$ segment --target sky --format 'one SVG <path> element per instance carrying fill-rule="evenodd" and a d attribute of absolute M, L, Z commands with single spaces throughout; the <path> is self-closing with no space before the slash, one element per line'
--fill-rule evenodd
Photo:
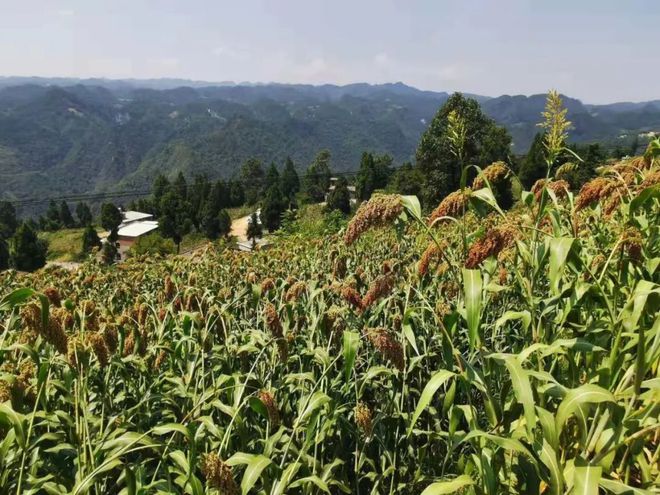
<path fill-rule="evenodd" d="M 485 95 L 544 93 L 551 87 L 589 103 L 660 99 L 660 0 L 223 0 L 0 0 L 0 75 L 126 78 L 181 78 L 206 81 L 267 82 L 324 84 L 403 82 L 421 89 L 441 91 L 460 91 Z"/>

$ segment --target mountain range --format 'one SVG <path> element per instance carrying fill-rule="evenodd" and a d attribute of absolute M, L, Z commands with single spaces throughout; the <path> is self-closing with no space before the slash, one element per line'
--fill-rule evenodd
<path fill-rule="evenodd" d="M 251 157 L 281 164 L 288 155 L 302 171 L 321 148 L 331 150 L 333 168 L 338 171 L 356 170 L 363 150 L 391 154 L 397 164 L 413 159 L 419 137 L 449 94 L 444 92 L 424 91 L 400 83 L 382 84 L 321 85 L 208 83 L 180 80 L 91 80 L 0 77 L 0 199 L 13 199 L 49 197 L 65 194 L 148 188 L 157 173 L 173 174 L 180 170 L 188 176 L 207 174 L 211 179 L 235 176 L 242 162 Z M 569 97 L 563 97 L 572 124 L 571 139 L 576 142 L 626 143 L 639 134 L 660 130 L 660 101 L 590 105 Z M 478 100 L 486 114 L 508 129 L 513 138 L 513 153 L 526 153 L 537 130 L 546 95 L 494 97 L 467 95 Z"/>

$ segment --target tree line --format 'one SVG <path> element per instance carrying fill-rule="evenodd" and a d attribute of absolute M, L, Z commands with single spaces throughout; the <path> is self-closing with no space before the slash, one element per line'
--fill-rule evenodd
<path fill-rule="evenodd" d="M 284 212 L 296 210 L 299 202 L 310 203 L 326 202 L 326 211 L 338 211 L 345 215 L 351 214 L 352 199 L 358 202 L 367 200 L 376 190 L 418 196 L 425 208 L 433 208 L 448 194 L 474 179 L 476 172 L 470 168 L 471 177 L 461 178 L 462 163 L 483 167 L 495 162 L 503 162 L 517 175 L 524 187 L 529 188 L 538 180 L 545 177 L 547 164 L 543 132 L 537 133 L 527 154 L 521 160 L 511 154 L 512 139 L 506 129 L 484 114 L 477 101 L 455 92 L 441 107 L 421 137 L 413 160 L 395 168 L 391 155 L 364 151 L 352 182 L 340 175 L 332 184 L 331 153 L 327 150 L 321 150 L 300 176 L 291 158 L 287 158 L 280 168 L 273 162 L 266 168 L 259 159 L 252 158 L 243 163 L 235 179 L 212 181 L 203 176 L 195 176 L 190 183 L 180 171 L 172 181 L 162 174 L 155 178 L 150 197 L 131 202 L 129 208 L 153 214 L 158 218 L 160 235 L 173 241 L 178 250 L 184 236 L 195 231 L 212 240 L 227 236 L 232 228 L 228 209 L 245 205 L 261 209 L 260 223 L 271 232 L 280 228 Z M 0 269 L 9 266 L 29 270 L 44 265 L 46 248 L 44 242 L 38 239 L 36 231 L 78 227 L 83 228 L 83 254 L 100 245 L 90 206 L 82 201 L 75 206 L 75 219 L 66 201 L 51 201 L 45 214 L 36 221 L 17 222 L 14 207 L 9 202 L 0 203 Z M 598 144 L 570 145 L 571 149 L 582 157 L 582 163 L 564 176 L 573 189 L 577 189 L 596 173 L 597 166 L 608 158 L 635 154 L 636 142 L 630 148 L 618 147 L 610 154 Z M 104 247 L 103 258 L 110 263 L 116 256 L 116 230 L 121 221 L 121 214 L 115 205 L 108 203 L 101 206 L 101 226 L 109 232 L 109 247 Z M 262 234 L 255 215 L 250 234 L 255 238 Z M 450 122 L 452 115 L 460 115 L 461 128 L 457 129 Z M 457 138 L 463 139 L 460 154 L 453 147 Z M 511 196 L 511 191 L 498 191 L 499 196 Z M 352 184 L 354 196 L 349 189 Z"/>

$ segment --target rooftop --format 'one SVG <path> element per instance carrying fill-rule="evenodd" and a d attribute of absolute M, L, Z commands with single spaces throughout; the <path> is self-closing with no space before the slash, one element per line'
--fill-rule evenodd
<path fill-rule="evenodd" d="M 153 220 L 147 220 L 143 221 L 135 221 L 129 224 L 121 226 L 118 230 L 118 236 L 123 237 L 137 237 L 141 236 L 158 228 L 158 222 Z"/>
<path fill-rule="evenodd" d="M 125 224 L 137 221 L 142 220 L 153 218 L 152 214 L 135 211 L 126 211 L 122 213 L 123 215 L 123 223 Z"/>

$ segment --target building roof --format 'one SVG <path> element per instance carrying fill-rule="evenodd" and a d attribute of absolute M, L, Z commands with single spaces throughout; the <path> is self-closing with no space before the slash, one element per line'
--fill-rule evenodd
<path fill-rule="evenodd" d="M 153 218 L 152 214 L 135 211 L 129 211 L 122 212 L 123 216 L 123 223 L 125 224 L 137 221 Z"/>
<path fill-rule="evenodd" d="M 135 221 L 129 224 L 121 226 L 118 230 L 117 234 L 121 237 L 137 237 L 141 236 L 158 228 L 158 222 L 153 220 L 147 220 L 143 221 Z"/>

